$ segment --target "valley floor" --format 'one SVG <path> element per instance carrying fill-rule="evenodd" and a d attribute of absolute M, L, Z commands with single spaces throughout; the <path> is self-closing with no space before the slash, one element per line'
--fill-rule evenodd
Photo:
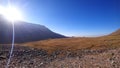
<path fill-rule="evenodd" d="M 50 54 L 45 50 L 41 49 L 31 48 L 20 46 L 15 46 L 14 52 L 11 60 L 12 60 L 10 64 L 9 68 L 120 68 L 120 48 L 105 49 L 97 50 L 91 50 L 87 49 L 81 50 L 83 49 L 79 50 L 78 50 L 74 52 L 68 51 L 57 50 L 53 52 Z M 8 60 L 10 46 L 7 46 L 3 45 L 5 46 L 0 45 L 0 68 L 5 68 L 7 60 Z"/>

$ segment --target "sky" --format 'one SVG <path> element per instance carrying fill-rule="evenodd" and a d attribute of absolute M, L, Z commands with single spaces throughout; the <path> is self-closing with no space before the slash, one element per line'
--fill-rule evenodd
<path fill-rule="evenodd" d="M 24 21 L 26 21 L 32 23 L 43 25 L 47 27 L 53 31 L 64 35 L 67 36 L 99 36 L 108 34 L 120 28 L 120 0 L 9 0 L 11 3 L 11 4 L 20 9 L 24 18 L 23 22 Z M 5 6 L 7 5 L 7 2 L 8 0 L 0 0 L 0 5 Z"/>

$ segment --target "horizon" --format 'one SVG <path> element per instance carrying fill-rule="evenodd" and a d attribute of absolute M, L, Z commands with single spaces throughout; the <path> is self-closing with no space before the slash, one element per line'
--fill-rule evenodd
<path fill-rule="evenodd" d="M 46 1 L 40 0 L 35 0 L 37 1 L 29 0 L 30 1 L 23 0 L 19 1 L 13 0 L 11 0 L 11 4 L 20 9 L 23 14 L 24 17 L 23 21 L 29 22 L 31 23 L 43 25 L 50 29 L 51 30 L 57 33 L 59 33 L 66 36 L 86 36 L 100 36 L 109 34 L 120 28 L 120 8 L 120 1 L 118 0 L 96 0 L 90 0 L 92 1 L 86 0 L 66 0 L 51 0 L 53 1 L 45 0 Z M 7 6 L 8 0 L 0 0 L 0 6 Z"/>

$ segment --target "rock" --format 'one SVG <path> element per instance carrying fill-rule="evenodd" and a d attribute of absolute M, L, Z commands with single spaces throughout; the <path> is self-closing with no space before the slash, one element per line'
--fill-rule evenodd
<path fill-rule="evenodd" d="M 7 58 L 4 56 L 0 56 L 0 60 L 3 60 Z"/>
<path fill-rule="evenodd" d="M 3 55 L 3 52 L 0 52 L 0 55 Z"/>

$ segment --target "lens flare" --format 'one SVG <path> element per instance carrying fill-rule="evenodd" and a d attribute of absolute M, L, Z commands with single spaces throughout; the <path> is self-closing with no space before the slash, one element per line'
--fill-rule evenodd
<path fill-rule="evenodd" d="M 12 6 L 6 7 L 4 7 L 0 6 L 0 14 L 2 14 L 7 20 L 11 21 L 22 20 L 23 18 L 22 19 L 22 15 L 20 11 L 21 10 L 19 10 L 16 8 Z"/>
<path fill-rule="evenodd" d="M 1 6 L 0 7 L 0 14 L 2 14 L 7 20 L 11 22 L 13 26 L 13 29 L 12 34 L 13 32 L 12 39 L 12 46 L 9 54 L 11 55 L 9 56 L 7 64 L 5 68 L 9 68 L 9 66 L 12 56 L 14 48 L 15 34 L 14 23 L 17 23 L 14 21 L 21 20 L 22 20 L 22 15 L 20 11 L 16 8 L 12 6 L 5 7 Z"/>

